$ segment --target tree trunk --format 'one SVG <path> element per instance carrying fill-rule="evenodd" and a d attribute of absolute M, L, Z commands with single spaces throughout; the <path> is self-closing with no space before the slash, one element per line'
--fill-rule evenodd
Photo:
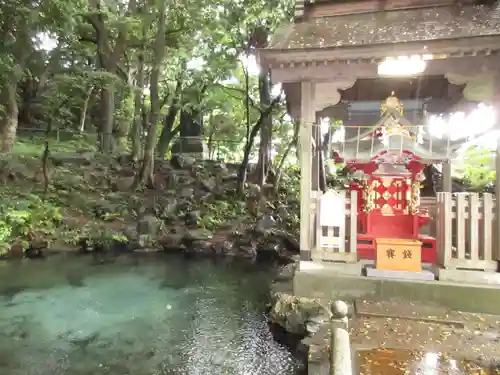
<path fill-rule="evenodd" d="M 12 151 L 15 141 L 18 123 L 18 118 L 19 110 L 17 100 L 17 85 L 14 83 L 6 83 L 4 87 L 5 101 L 5 115 L 0 121 L 0 134 L 1 138 L 0 143 L 0 151 L 3 153 L 7 153 Z"/>
<path fill-rule="evenodd" d="M 244 155 L 243 160 L 239 168 L 238 173 L 238 185 L 237 187 L 238 193 L 243 194 L 244 188 L 246 182 L 247 176 L 247 172 L 249 161 L 250 154 L 254 143 L 255 138 L 259 132 L 261 128 L 262 124 L 262 115 L 259 120 L 253 127 L 247 140 L 244 151 Z"/>
<path fill-rule="evenodd" d="M 294 125 L 294 134 L 292 140 L 288 145 L 284 152 L 276 171 L 276 175 L 275 190 L 278 190 L 283 171 L 284 164 L 288 155 L 293 147 L 295 146 L 296 147 L 298 143 L 298 138 L 299 126 Z"/>
<path fill-rule="evenodd" d="M 158 142 L 157 149 L 157 154 L 160 159 L 164 158 L 166 153 L 167 152 L 174 137 L 179 133 L 180 127 L 178 126 L 174 128 L 175 120 L 179 111 L 175 108 L 171 107 L 168 112 L 164 119 L 164 126 Z"/>
<path fill-rule="evenodd" d="M 246 136 L 247 142 L 250 137 L 251 128 L 250 119 L 250 95 L 249 80 L 249 76 L 248 67 L 243 64 L 242 65 L 243 70 L 245 77 L 245 104 L 246 126 Z M 248 54 L 247 52 L 247 56 L 248 58 Z"/>
<path fill-rule="evenodd" d="M 108 154 L 112 152 L 112 136 L 114 124 L 115 91 L 113 84 L 109 84 L 102 89 L 101 96 L 101 114 L 103 122 L 101 128 L 101 144 L 100 144 L 102 152 Z"/>
<path fill-rule="evenodd" d="M 93 86 L 91 86 L 87 92 L 86 95 L 81 113 L 80 122 L 80 133 L 84 133 L 85 129 L 86 116 L 91 96 L 93 90 Z"/>
<path fill-rule="evenodd" d="M 145 128 L 146 123 L 145 119 L 146 111 L 144 104 L 145 71 L 144 63 L 145 45 L 145 40 L 147 32 L 147 27 L 144 22 L 141 32 L 141 37 L 142 41 L 138 55 L 138 60 L 136 76 L 136 88 L 134 94 L 134 117 L 129 136 L 132 144 L 131 157 L 134 163 L 138 162 L 141 156 L 141 144 L 143 131 Z M 139 9 L 140 14 L 147 12 L 149 7 L 146 6 Z"/>
<path fill-rule="evenodd" d="M 151 113 L 149 127 L 144 150 L 144 154 L 142 166 L 135 184 L 137 186 L 141 184 L 153 185 L 154 161 L 154 151 L 156 143 L 157 125 L 160 118 L 160 113 L 162 105 L 159 96 L 159 88 L 160 70 L 165 54 L 165 33 L 166 29 L 165 10 L 166 6 L 165 2 L 161 2 L 158 17 L 158 30 L 154 44 L 153 57 L 153 64 L 150 77 Z"/>
<path fill-rule="evenodd" d="M 115 91 L 115 105 L 119 106 L 115 109 L 115 113 L 119 113 L 119 115 L 114 117 L 114 124 L 112 132 L 113 134 L 113 151 L 118 152 L 126 152 L 128 145 L 128 139 L 135 116 L 135 86 L 130 78 L 126 86 L 122 86 Z"/>
<path fill-rule="evenodd" d="M 157 153 L 159 158 L 164 158 L 167 151 L 173 138 L 178 132 L 179 128 L 174 129 L 174 125 L 179 111 L 178 104 L 178 100 L 174 99 L 171 103 L 167 114 L 164 120 L 164 126 L 157 145 Z"/>
<path fill-rule="evenodd" d="M 164 120 L 164 126 L 157 145 L 157 153 L 160 158 L 164 158 L 167 151 L 173 138 L 177 133 L 173 127 L 179 111 L 179 107 L 178 107 L 181 97 L 182 93 L 182 89 L 183 79 L 187 63 L 183 62 L 181 69 L 177 78 L 175 90 L 173 95 L 170 101 L 169 109 L 167 114 Z"/>
<path fill-rule="evenodd" d="M 270 156 L 272 137 L 272 111 L 268 111 L 270 112 L 263 118 L 262 125 L 259 149 L 259 155 L 256 172 L 258 176 L 259 185 L 262 186 L 265 182 L 271 159 Z M 266 108 L 271 105 L 270 82 L 269 77 L 266 72 L 262 72 L 259 76 L 259 92 L 261 108 Z"/>
<path fill-rule="evenodd" d="M 128 44 L 127 37 L 127 28 L 125 24 L 118 25 L 116 39 L 112 44 L 112 33 L 107 27 L 100 0 L 89 0 L 89 5 L 92 10 L 86 17 L 88 21 L 95 30 L 97 45 L 97 53 L 99 61 L 99 65 L 105 69 L 108 73 L 114 74 L 121 78 L 125 84 L 128 78 L 120 66 L 120 64 Z M 102 90 L 101 96 L 102 100 L 101 106 L 102 126 L 100 127 L 101 135 L 100 144 L 102 152 L 107 153 L 112 152 L 115 102 L 115 88 L 112 83 L 108 83 L 106 87 Z M 135 15 L 137 11 L 137 0 L 129 0 L 125 16 L 130 17 Z"/>
<path fill-rule="evenodd" d="M 209 121 L 210 125 L 208 138 L 207 141 L 207 147 L 208 159 L 213 161 L 214 157 L 214 151 L 215 153 L 214 144 L 214 137 L 216 130 L 216 126 L 212 122 L 212 117 Z"/>
<path fill-rule="evenodd" d="M 247 172 L 249 161 L 250 155 L 254 142 L 255 138 L 258 134 L 262 126 L 264 120 L 269 113 L 271 113 L 274 107 L 281 99 L 281 94 L 272 101 L 268 107 L 261 111 L 261 114 L 258 120 L 253 127 L 246 142 L 244 153 L 244 157 L 242 162 L 238 171 L 238 178 L 237 189 L 238 193 L 242 194 L 243 192 L 247 177 Z"/>
<path fill-rule="evenodd" d="M 144 62 L 143 55 L 139 54 L 138 63 L 136 82 L 136 87 L 134 95 L 134 118 L 130 134 L 130 136 L 132 143 L 132 148 L 131 153 L 132 159 L 135 163 L 139 160 L 141 148 L 142 118 L 142 112 L 144 111 L 143 104 L 144 76 Z"/>

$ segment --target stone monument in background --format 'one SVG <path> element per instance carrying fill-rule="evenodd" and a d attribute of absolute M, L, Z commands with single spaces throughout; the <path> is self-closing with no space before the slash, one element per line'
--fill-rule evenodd
<path fill-rule="evenodd" d="M 203 118 L 203 112 L 201 102 L 201 95 L 197 86 L 186 90 L 183 96 L 189 98 L 189 106 L 184 106 L 180 114 L 180 128 L 179 137 L 172 146 L 172 155 L 188 155 L 200 159 L 204 158 L 205 148 Z"/>

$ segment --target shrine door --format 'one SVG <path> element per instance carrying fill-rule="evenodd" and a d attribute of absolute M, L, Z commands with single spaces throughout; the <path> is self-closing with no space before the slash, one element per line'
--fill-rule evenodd
<path fill-rule="evenodd" d="M 371 211 L 367 213 L 367 234 L 379 237 L 388 237 L 409 238 L 413 236 L 413 216 L 408 214 L 407 203 L 407 192 L 410 187 L 406 178 L 380 177 L 372 177 L 369 183 L 374 192 L 373 195 L 373 206 Z"/>

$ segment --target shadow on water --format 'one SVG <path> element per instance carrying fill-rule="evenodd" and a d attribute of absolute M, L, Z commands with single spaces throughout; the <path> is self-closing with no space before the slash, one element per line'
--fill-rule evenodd
<path fill-rule="evenodd" d="M 372 349 L 374 350 L 359 351 L 358 356 L 359 374 L 362 375 L 460 375 L 500 375 L 500 370 L 493 365 L 480 365 L 471 361 L 457 359 L 448 357 L 439 353 L 422 352 L 398 349 Z"/>
<path fill-rule="evenodd" d="M 166 375 L 298 375 L 303 367 L 297 353 L 274 340 L 267 323 L 266 310 L 273 270 L 268 267 L 209 259 L 187 260 L 181 257 L 165 256 L 144 257 L 124 256 L 98 266 L 92 257 L 58 257 L 39 262 L 4 263 L 0 267 L 0 351 L 0 374 L 13 375 Z"/>
<path fill-rule="evenodd" d="M 7 301 L 12 301 L 13 297 L 23 291 L 23 288 L 19 286 L 10 286 L 6 285 L 8 286 L 3 286 L 0 290 L 0 295 Z"/>
<path fill-rule="evenodd" d="M 77 288 L 86 286 L 85 285 L 84 280 L 86 278 L 82 275 L 78 274 L 69 274 L 66 276 L 68 284 L 72 286 Z"/>

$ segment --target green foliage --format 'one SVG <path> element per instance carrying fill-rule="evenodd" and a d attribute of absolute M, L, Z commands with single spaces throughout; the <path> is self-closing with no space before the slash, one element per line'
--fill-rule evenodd
<path fill-rule="evenodd" d="M 216 230 L 229 223 L 231 224 L 239 220 L 246 215 L 245 207 L 243 201 L 231 200 L 218 200 L 211 203 L 207 203 L 204 205 L 205 213 L 199 220 L 198 225 L 203 228 L 210 230 Z"/>
<path fill-rule="evenodd" d="M 128 238 L 124 235 L 122 233 L 111 230 L 105 229 L 97 236 L 94 234 L 92 238 L 93 244 L 92 243 L 94 250 L 98 246 L 104 247 L 104 249 L 108 249 L 112 248 L 115 244 L 120 243 L 128 243 Z"/>
<path fill-rule="evenodd" d="M 466 154 L 466 158 L 463 171 L 464 177 L 474 188 L 483 188 L 488 185 L 494 183 L 496 175 L 494 168 L 494 154 L 489 150 L 475 146 L 469 149 Z"/>
<path fill-rule="evenodd" d="M 297 163 L 296 165 L 289 166 L 283 173 L 278 192 L 278 201 L 286 206 L 290 215 L 289 219 L 287 221 L 288 229 L 289 229 L 298 233 L 300 223 L 300 219 L 298 214 L 300 211 L 300 169 Z"/>
<path fill-rule="evenodd" d="M 0 6 L 0 86 L 17 87 L 18 138 L 13 151 L 15 159 L 34 161 L 38 170 L 45 140 L 49 141 L 50 151 L 54 161 L 66 162 L 56 153 L 73 154 L 78 151 L 96 152 L 96 143 L 112 123 L 113 136 L 121 141 L 113 151 L 127 150 L 129 133 L 133 121 L 139 119 L 141 141 L 151 132 L 151 119 L 159 118 L 157 130 L 161 130 L 170 107 L 178 110 L 173 122 L 172 137 L 179 129 L 179 113 L 201 112 L 204 117 L 206 141 L 212 148 L 211 157 L 237 162 L 241 161 L 249 132 L 267 108 L 260 103 L 259 78 L 245 64 L 241 56 L 253 56 L 258 48 L 263 48 L 278 25 L 290 20 L 293 13 L 293 0 L 208 0 L 180 2 L 169 0 L 162 2 L 104 2 L 98 8 L 93 1 L 48 0 L 43 2 L 6 0 Z M 101 187 L 79 185 L 79 180 L 69 178 L 74 172 L 65 165 L 53 173 L 45 203 L 35 195 L 24 195 L 12 200 L 13 192 L 5 196 L 0 205 L 0 245 L 25 236 L 30 232 L 52 235 L 57 227 L 60 213 L 57 207 L 71 204 L 72 209 L 85 216 L 89 213 L 87 196 L 74 193 L 99 194 Z M 235 200 L 219 200 L 203 205 L 199 226 L 209 229 L 216 229 L 246 216 L 244 204 Z M 76 229 L 58 227 L 58 239 L 74 244 L 83 236 L 121 242 L 120 233 L 103 232 L 92 222 Z M 277 153 L 282 154 L 292 135 L 290 122 L 283 120 L 284 106 L 278 104 L 273 111 Z M 97 221 L 118 221 L 123 219 L 118 213 L 107 212 Z M 107 102 L 101 93 L 114 91 L 114 102 Z M 228 120 L 224 126 L 210 120 L 218 116 Z M 9 108 L 1 103 L 0 114 L 9 115 Z M 258 134 L 250 161 L 255 159 L 259 138 Z M 152 105 L 159 102 L 161 107 L 155 114 Z M 159 74 L 152 74 L 152 67 L 159 67 Z M 161 24 L 165 25 L 165 33 L 158 33 Z M 54 172 L 55 162 L 49 165 L 50 173 Z M 108 123 L 105 114 L 113 114 Z"/>
<path fill-rule="evenodd" d="M 31 194 L 18 196 L 16 200 L 12 198 L 16 196 L 12 191 L 4 191 L 0 196 L 1 201 L 0 208 L 0 243 L 2 247 L 8 246 L 13 240 L 18 239 L 26 240 L 29 234 L 53 235 L 63 217 L 61 213 L 60 208 L 49 202 L 44 201 L 37 195 Z"/>
<path fill-rule="evenodd" d="M 133 117 L 134 113 L 134 97 L 129 87 L 124 93 L 124 98 L 119 108 L 115 110 L 115 117 L 118 122 L 123 121 L 131 121 Z"/>
<path fill-rule="evenodd" d="M 245 76 L 249 73 L 241 60 L 241 55 L 253 55 L 257 48 L 262 48 L 278 26 L 292 19 L 294 1 L 290 0 L 234 0 L 185 2 L 180 5 L 172 0 L 163 3 L 139 1 L 133 3 L 135 7 L 128 8 L 132 2 L 108 2 L 98 9 L 89 1 L 48 0 L 41 3 L 32 1 L 6 0 L 0 6 L 0 27 L 3 31 L 0 40 L 0 86 L 9 83 L 18 85 L 19 128 L 35 128 L 43 133 L 47 128 L 63 130 L 78 130 L 83 122 L 85 129 L 103 131 L 102 121 L 105 110 L 101 95 L 104 86 L 115 89 L 115 103 L 107 107 L 114 116 L 113 132 L 120 142 L 115 151 L 125 150 L 127 146 L 126 138 L 134 118 L 138 116 L 146 121 L 151 118 L 150 94 L 144 96 L 144 114 L 135 106 L 134 94 L 152 88 L 151 66 L 161 66 L 158 81 L 159 101 L 163 104 L 159 114 L 165 116 L 171 104 L 185 110 L 192 107 L 201 108 L 207 121 L 217 115 L 223 115 L 230 119 L 230 126 L 223 129 L 214 127 L 206 131 L 215 142 L 219 157 L 240 161 L 249 127 L 257 121 L 261 113 L 257 80 L 255 76 L 249 76 L 249 87 L 245 87 Z M 166 27 L 165 43 L 160 46 L 164 50 L 162 61 L 154 62 L 158 47 L 155 42 L 159 26 L 164 19 Z M 143 63 L 144 86 L 138 87 L 139 60 Z M 247 93 L 250 99 L 248 118 L 245 100 Z M 165 18 L 160 20 L 162 5 L 166 6 Z M 0 114 L 5 112 L 0 104 Z"/>
<path fill-rule="evenodd" d="M 96 145 L 97 135 L 93 134 L 82 134 L 71 132 L 53 132 L 49 138 L 49 145 L 51 153 L 74 153 L 79 150 L 83 151 L 94 152 L 96 151 Z M 46 138 L 42 136 L 33 136 L 29 137 L 20 137 L 14 147 L 13 153 L 20 155 L 27 155 L 34 156 L 39 155 L 43 152 L 44 144 Z"/>
<path fill-rule="evenodd" d="M 82 237 L 82 231 L 78 230 L 61 230 L 59 234 L 59 239 L 65 244 L 73 246 L 79 245 L 78 244 Z"/>
<path fill-rule="evenodd" d="M 286 187 L 285 191 L 289 199 L 300 201 L 300 169 L 298 164 L 295 164 L 288 167 L 284 172 L 285 172 L 282 178 L 281 186 Z"/>

